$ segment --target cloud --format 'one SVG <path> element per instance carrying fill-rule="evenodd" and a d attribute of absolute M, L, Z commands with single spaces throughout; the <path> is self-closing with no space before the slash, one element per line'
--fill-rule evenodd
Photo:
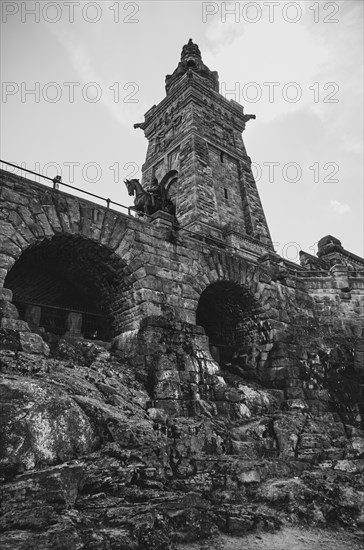
<path fill-rule="evenodd" d="M 204 55 L 206 64 L 212 69 L 218 68 L 220 75 L 220 82 L 224 82 L 224 90 L 237 90 L 234 96 L 230 94 L 227 99 L 234 99 L 246 107 L 247 112 L 256 113 L 259 119 L 271 122 L 282 115 L 295 113 L 303 107 L 326 125 L 326 134 L 340 135 L 353 104 L 360 110 L 352 124 L 355 129 L 362 118 L 361 102 L 362 90 L 362 39 L 358 37 L 362 24 L 362 7 L 359 2 L 344 0 L 322 7 L 315 13 L 311 2 L 301 1 L 293 3 L 283 2 L 275 6 L 273 21 L 269 21 L 268 2 L 225 2 L 227 14 L 216 5 L 216 15 L 208 17 L 205 29 L 206 49 Z M 301 10 L 302 16 L 297 23 L 288 23 L 285 14 L 294 17 L 294 8 L 285 12 L 283 7 L 295 3 Z M 255 24 L 249 21 L 256 16 L 256 8 L 244 12 L 244 6 L 259 5 L 261 16 Z M 249 82 L 256 83 L 256 87 L 248 88 L 245 93 L 244 85 Z M 325 24 L 326 19 L 338 19 L 339 23 Z M 335 4 L 338 10 L 337 15 L 331 15 Z M 249 94 L 252 98 L 257 97 L 256 103 L 251 101 Z M 319 24 L 313 21 L 319 16 Z"/>
<path fill-rule="evenodd" d="M 255 23 L 250 23 L 232 16 L 227 17 L 224 23 L 220 12 L 208 22 L 205 33 L 207 48 L 204 55 L 206 64 L 212 69 L 219 68 L 220 82 L 225 84 L 228 90 L 237 89 L 235 100 L 243 104 L 249 112 L 256 113 L 262 119 L 272 121 L 283 114 L 295 113 L 304 106 L 308 109 L 315 107 L 312 86 L 317 79 L 317 74 L 330 63 L 330 50 L 327 44 L 318 34 L 313 32 L 312 27 L 303 23 L 289 24 L 282 15 L 282 7 L 277 7 L 274 22 L 270 22 L 267 8 L 262 6 L 263 17 Z M 303 20 L 308 18 L 306 5 L 302 4 Z M 248 83 L 252 83 L 252 88 L 244 88 Z M 248 5 L 244 2 L 236 5 Z"/>
<path fill-rule="evenodd" d="M 128 104 L 128 110 L 122 108 L 123 103 L 114 100 L 114 96 L 110 89 L 112 82 L 106 82 L 95 68 L 86 47 L 79 38 L 62 26 L 53 25 L 50 29 L 59 42 L 66 51 L 69 59 L 83 84 L 90 83 L 95 83 L 101 88 L 102 94 L 99 102 L 104 105 L 115 120 L 122 125 L 130 129 L 134 117 L 132 108 L 134 104 Z M 131 88 L 130 93 L 136 90 Z"/>
<path fill-rule="evenodd" d="M 349 205 L 345 203 L 342 203 L 336 200 L 332 199 L 329 206 L 330 211 L 341 216 L 351 211 L 351 209 Z"/>

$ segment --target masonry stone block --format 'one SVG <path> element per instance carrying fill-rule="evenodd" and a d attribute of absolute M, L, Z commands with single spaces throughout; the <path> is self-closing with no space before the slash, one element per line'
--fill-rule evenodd
<path fill-rule="evenodd" d="M 2 288 L 0 296 L 1 296 L 1 299 L 7 301 L 11 302 L 13 298 L 13 294 L 11 290 L 6 288 Z"/>

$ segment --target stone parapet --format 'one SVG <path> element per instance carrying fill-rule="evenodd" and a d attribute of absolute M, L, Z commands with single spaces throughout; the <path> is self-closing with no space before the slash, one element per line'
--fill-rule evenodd
<path fill-rule="evenodd" d="M 330 235 L 322 238 L 318 243 L 318 250 L 317 255 L 319 259 L 324 261 L 331 266 L 338 264 L 346 265 L 352 270 L 364 270 L 364 259 L 349 251 L 344 249 L 339 239 Z"/>

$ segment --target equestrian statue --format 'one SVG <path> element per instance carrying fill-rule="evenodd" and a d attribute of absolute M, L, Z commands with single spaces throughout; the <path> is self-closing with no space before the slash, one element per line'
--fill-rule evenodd
<path fill-rule="evenodd" d="M 162 183 L 158 182 L 157 178 L 154 178 L 152 185 L 149 191 L 147 191 L 143 188 L 138 179 L 124 180 L 124 182 L 128 190 L 128 193 L 131 197 L 135 195 L 134 204 L 135 209 L 141 216 L 146 215 L 151 215 L 160 210 L 168 213 L 174 216 L 175 214 L 175 207 L 171 200 L 168 197 L 166 189 Z"/>

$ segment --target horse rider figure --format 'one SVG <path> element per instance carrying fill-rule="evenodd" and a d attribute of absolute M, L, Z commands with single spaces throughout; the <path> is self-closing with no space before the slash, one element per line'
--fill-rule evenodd
<path fill-rule="evenodd" d="M 168 197 L 167 192 L 165 187 L 162 183 L 158 182 L 158 180 L 155 176 L 152 181 L 152 184 L 150 188 L 150 192 L 152 196 L 153 204 L 154 207 L 170 213 L 174 215 L 175 211 L 174 205 Z"/>
<path fill-rule="evenodd" d="M 134 204 L 136 211 L 142 214 L 151 215 L 157 211 L 162 210 L 172 215 L 175 215 L 175 207 L 171 200 L 167 197 L 167 192 L 163 184 L 158 182 L 157 178 L 153 178 L 151 186 L 148 191 L 145 190 L 137 179 L 127 180 L 127 178 L 124 182 L 127 187 L 129 195 L 135 196 Z"/>
<path fill-rule="evenodd" d="M 157 178 L 153 178 L 151 186 L 149 190 L 150 194 L 151 194 L 153 207 L 157 209 L 163 202 L 162 197 L 162 187 Z"/>

